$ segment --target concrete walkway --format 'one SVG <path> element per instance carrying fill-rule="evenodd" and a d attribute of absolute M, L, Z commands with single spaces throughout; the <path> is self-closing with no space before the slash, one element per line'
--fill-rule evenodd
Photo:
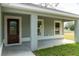
<path fill-rule="evenodd" d="M 21 45 L 11 46 L 7 47 L 3 47 L 2 56 L 35 56 L 30 49 L 29 45 L 30 44 L 26 42 Z"/>
<path fill-rule="evenodd" d="M 64 39 L 63 42 L 63 44 L 74 43 L 76 42 L 73 40 Z"/>

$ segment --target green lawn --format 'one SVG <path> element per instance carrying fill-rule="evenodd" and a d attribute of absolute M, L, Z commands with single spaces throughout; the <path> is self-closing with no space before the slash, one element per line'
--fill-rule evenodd
<path fill-rule="evenodd" d="M 53 47 L 44 49 L 39 49 L 41 50 L 34 51 L 34 54 L 38 56 L 79 56 L 79 43 L 72 43 L 74 44 L 69 44 L 58 46 Z"/>

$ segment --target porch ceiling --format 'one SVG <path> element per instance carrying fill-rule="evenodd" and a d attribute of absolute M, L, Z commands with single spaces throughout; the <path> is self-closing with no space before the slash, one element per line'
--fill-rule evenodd
<path fill-rule="evenodd" d="M 79 19 L 79 15 L 74 14 L 70 13 L 57 10 L 51 10 L 43 8 L 41 8 L 33 6 L 26 5 L 20 4 L 4 4 L 0 5 L 2 6 L 2 12 L 7 12 L 14 13 L 27 14 L 37 14 L 39 16 L 45 16 L 50 17 L 57 18 L 65 20 L 78 20 Z"/>

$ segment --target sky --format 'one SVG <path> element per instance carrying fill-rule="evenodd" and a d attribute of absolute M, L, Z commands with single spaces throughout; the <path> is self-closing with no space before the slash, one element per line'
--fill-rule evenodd
<path fill-rule="evenodd" d="M 72 13 L 79 14 L 79 3 L 58 3 L 60 4 L 56 7 L 54 8 L 61 10 Z M 38 3 L 33 3 L 36 4 L 40 4 Z"/>
<path fill-rule="evenodd" d="M 61 3 L 55 8 L 57 9 L 69 12 L 77 14 L 79 14 L 79 3 Z"/>
<path fill-rule="evenodd" d="M 61 10 L 72 13 L 79 14 L 79 3 L 61 3 L 55 8 Z M 67 22 L 64 22 L 64 28 L 65 26 Z"/>

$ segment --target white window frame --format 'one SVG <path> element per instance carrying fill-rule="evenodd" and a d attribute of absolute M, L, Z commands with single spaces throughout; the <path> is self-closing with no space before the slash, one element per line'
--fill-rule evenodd
<path fill-rule="evenodd" d="M 41 28 L 41 32 L 42 34 L 40 35 L 37 34 L 37 36 L 44 36 L 44 20 L 43 19 L 38 19 L 38 21 L 41 21 L 42 22 L 42 28 Z M 38 22 L 37 22 L 37 31 L 38 31 Z M 38 33 L 38 32 L 37 33 Z"/>
<path fill-rule="evenodd" d="M 16 45 L 21 45 L 22 43 L 22 18 L 18 16 L 6 16 L 8 15 L 4 16 L 4 42 L 5 46 L 9 46 Z M 11 44 L 6 43 L 8 42 L 7 35 L 7 19 L 9 18 L 14 19 L 18 19 L 19 21 L 19 30 L 20 28 L 19 33 L 19 41 L 21 42 L 17 43 Z"/>
<path fill-rule="evenodd" d="M 62 35 L 62 21 L 54 20 L 54 35 Z M 56 31 L 55 24 L 56 23 L 60 23 L 60 33 L 59 34 L 55 34 L 55 29 Z"/>

